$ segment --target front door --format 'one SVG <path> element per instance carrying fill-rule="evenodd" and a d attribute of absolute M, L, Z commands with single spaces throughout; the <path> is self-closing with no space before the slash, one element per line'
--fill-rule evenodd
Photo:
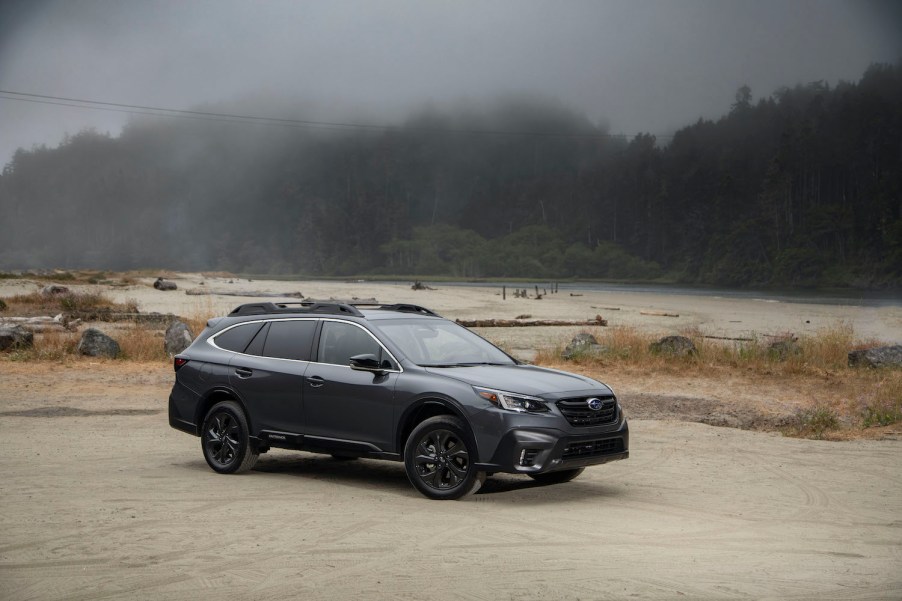
<path fill-rule="evenodd" d="M 311 362 L 305 374 L 304 405 L 306 433 L 328 439 L 367 443 L 383 450 L 391 450 L 394 419 L 394 390 L 399 368 L 385 350 L 367 330 L 353 323 L 323 319 L 315 361 Z M 352 370 L 350 366 L 350 358 L 362 354 L 371 354 L 390 363 L 392 369 L 383 374 Z"/>

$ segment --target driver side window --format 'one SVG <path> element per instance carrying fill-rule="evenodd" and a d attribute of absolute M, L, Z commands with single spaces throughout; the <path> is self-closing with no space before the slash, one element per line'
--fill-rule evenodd
<path fill-rule="evenodd" d="M 351 357 L 364 354 L 373 354 L 381 363 L 384 359 L 382 347 L 363 329 L 352 324 L 332 321 L 326 321 L 323 323 L 318 352 L 318 362 L 338 365 L 349 366 Z"/>

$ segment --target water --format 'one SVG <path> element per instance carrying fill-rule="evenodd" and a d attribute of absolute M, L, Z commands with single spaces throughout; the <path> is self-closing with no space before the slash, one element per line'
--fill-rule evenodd
<path fill-rule="evenodd" d="M 640 293 L 749 299 L 778 302 L 869 307 L 902 306 L 902 295 L 897 291 L 865 291 L 844 289 L 826 290 L 760 290 L 657 284 L 626 284 L 591 282 L 573 282 L 558 284 L 559 293 L 599 292 Z M 437 288 L 448 286 L 501 288 L 506 285 L 509 293 L 516 288 L 525 289 L 533 293 L 536 282 L 447 282 L 431 283 L 423 282 Z M 551 282 L 544 284 L 538 284 L 539 290 L 551 289 Z M 394 282 L 400 284 L 406 282 Z"/>

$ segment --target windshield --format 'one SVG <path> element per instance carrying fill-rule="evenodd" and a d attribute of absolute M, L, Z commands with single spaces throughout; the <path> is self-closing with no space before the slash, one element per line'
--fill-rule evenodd
<path fill-rule="evenodd" d="M 515 363 L 511 358 L 490 343 L 463 327 L 450 321 L 434 319 L 405 319 L 394 321 L 380 321 L 377 326 L 410 360 L 421 366 L 442 367 L 453 367 L 490 364 L 501 365 L 510 365 Z"/>

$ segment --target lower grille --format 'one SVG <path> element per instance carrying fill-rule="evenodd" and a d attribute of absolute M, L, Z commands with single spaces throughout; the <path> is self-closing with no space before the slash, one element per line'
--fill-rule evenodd
<path fill-rule="evenodd" d="M 607 439 L 584 441 L 569 444 L 565 449 L 562 455 L 563 460 L 585 457 L 617 453 L 622 452 L 624 446 L 622 438 L 607 438 Z"/>
<path fill-rule="evenodd" d="M 592 397 L 564 399 L 557 401 L 556 405 L 571 425 L 579 427 L 601 425 L 616 422 L 617 416 L 617 404 L 614 396 L 605 396 L 601 397 Z M 600 401 L 600 408 L 592 409 L 589 405 L 589 399 Z"/>

